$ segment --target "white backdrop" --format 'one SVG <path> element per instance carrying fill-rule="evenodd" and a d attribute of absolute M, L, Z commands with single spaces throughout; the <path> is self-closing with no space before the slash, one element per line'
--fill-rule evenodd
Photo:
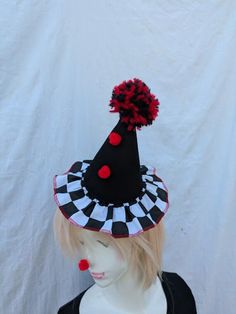
<path fill-rule="evenodd" d="M 88 1 L 70 0 L 13 1 L 0 0 L 0 135 L 1 220 L 0 225 L 0 312 L 6 314 L 55 314 L 58 307 L 87 287 L 92 282 L 88 275 L 80 275 L 75 263 L 64 258 L 54 242 L 52 230 L 52 219 L 55 208 L 52 190 L 52 179 L 54 174 L 60 174 L 67 170 L 75 160 L 92 158 L 117 120 L 116 116 L 109 113 L 108 105 L 113 86 L 126 79 L 137 77 L 145 81 L 160 100 L 160 114 L 153 126 L 138 133 L 141 159 L 155 166 L 168 187 L 170 195 L 170 207 L 165 219 L 167 235 L 164 260 L 164 270 L 179 272 L 192 288 L 200 314 L 234 314 L 236 306 L 235 290 L 236 274 L 235 264 L 236 260 L 235 240 L 236 202 L 235 192 L 236 184 L 236 66 L 235 62 L 236 46 L 236 2 L 228 0 L 203 1 L 111 0 Z"/>

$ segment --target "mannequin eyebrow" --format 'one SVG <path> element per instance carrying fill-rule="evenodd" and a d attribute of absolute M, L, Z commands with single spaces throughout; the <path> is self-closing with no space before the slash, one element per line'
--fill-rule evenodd
<path fill-rule="evenodd" d="M 104 241 L 98 240 L 96 241 L 98 242 L 104 246 L 104 247 L 108 247 L 110 245 L 107 243 L 102 242 Z"/>

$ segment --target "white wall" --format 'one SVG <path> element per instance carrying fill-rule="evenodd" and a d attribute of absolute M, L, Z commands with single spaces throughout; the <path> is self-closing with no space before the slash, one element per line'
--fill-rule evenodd
<path fill-rule="evenodd" d="M 189 283 L 195 296 L 199 314 L 234 314 L 236 306 L 235 291 L 235 268 L 236 254 L 234 240 L 236 236 L 235 220 L 236 156 L 236 116 L 235 91 L 236 69 L 235 59 L 236 47 L 236 1 L 190 1 L 98 0 L 78 1 L 74 0 L 14 1 L 2 0 L 0 4 L 0 135 L 0 184 L 1 188 L 0 205 L 1 216 L 0 227 L 1 240 L 0 245 L 0 313 L 10 313 L 31 314 L 50 314 L 56 313 L 58 307 L 73 297 L 91 283 L 87 275 L 81 277 L 75 263 L 66 260 L 54 243 L 52 228 L 52 219 L 55 207 L 52 190 L 52 175 L 65 172 L 75 160 L 92 158 L 117 120 L 117 116 L 109 114 L 108 104 L 113 86 L 126 79 L 137 77 L 145 81 L 160 100 L 160 113 L 157 122 L 139 133 L 140 158 L 156 166 L 160 175 L 168 186 L 170 195 L 170 209 L 165 219 L 167 235 L 164 264 L 166 270 L 178 272 Z"/>

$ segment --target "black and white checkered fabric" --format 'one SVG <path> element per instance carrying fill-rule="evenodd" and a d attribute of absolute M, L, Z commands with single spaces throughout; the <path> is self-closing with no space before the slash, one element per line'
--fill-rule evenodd
<path fill-rule="evenodd" d="M 146 166 L 141 166 L 141 170 L 143 183 L 143 187 L 141 195 L 131 203 L 125 203 L 118 207 L 113 204 L 102 205 L 98 200 L 89 198 L 87 189 L 83 185 L 83 175 L 89 165 L 89 161 L 78 162 L 72 165 L 69 171 L 61 175 L 54 176 L 54 197 L 57 204 L 64 215 L 69 221 L 78 226 L 85 229 L 102 232 L 110 234 L 114 237 L 131 237 L 143 232 L 155 226 L 166 212 L 168 208 L 168 191 L 163 181 L 154 174 L 154 169 Z"/>

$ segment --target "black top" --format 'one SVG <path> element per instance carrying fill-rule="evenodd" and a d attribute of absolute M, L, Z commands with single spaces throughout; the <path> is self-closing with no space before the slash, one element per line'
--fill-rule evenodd
<path fill-rule="evenodd" d="M 162 275 L 163 280 L 161 281 L 162 287 L 166 297 L 167 303 L 167 314 L 196 314 L 197 312 L 194 298 L 190 288 L 186 283 L 178 274 L 174 273 L 167 272 L 163 272 Z M 79 306 L 82 298 L 85 293 L 89 288 L 84 291 L 72 300 L 63 306 L 59 309 L 58 314 L 79 314 Z"/>

